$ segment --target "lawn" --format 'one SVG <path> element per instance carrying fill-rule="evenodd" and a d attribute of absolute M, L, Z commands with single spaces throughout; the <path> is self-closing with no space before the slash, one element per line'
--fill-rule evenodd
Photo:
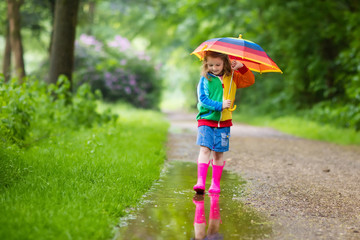
<path fill-rule="evenodd" d="M 112 123 L 98 127 L 73 131 L 69 130 L 49 139 L 45 139 L 28 149 L 21 149 L 15 146 L 0 146 L 1 169 L 0 202 L 0 239 L 108 239 L 112 237 L 112 229 L 118 222 L 119 217 L 124 215 L 126 209 L 137 204 L 141 197 L 159 177 L 166 156 L 165 147 L 168 123 L 159 112 L 135 110 L 119 106 L 113 108 L 120 115 L 116 124 Z"/>

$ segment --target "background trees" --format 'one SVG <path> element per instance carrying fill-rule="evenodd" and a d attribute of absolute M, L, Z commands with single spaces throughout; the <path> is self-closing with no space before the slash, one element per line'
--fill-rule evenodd
<path fill-rule="evenodd" d="M 6 30 L 7 35 L 6 40 L 4 64 L 5 68 L 5 75 L 8 75 L 9 68 L 9 64 L 11 57 L 9 49 L 11 49 L 14 56 L 15 68 L 15 72 L 19 79 L 22 79 L 25 75 L 25 66 L 23 56 L 23 51 L 22 40 L 20 32 L 21 27 L 20 24 L 21 19 L 20 12 L 20 8 L 23 3 L 23 0 L 7 0 L 7 9 L 8 23 L 9 27 Z"/>
<path fill-rule="evenodd" d="M 60 75 L 63 74 L 71 80 L 74 62 L 74 46 L 75 36 L 77 21 L 77 16 L 79 4 L 79 0 L 57 0 L 55 5 L 55 9 L 54 28 L 53 28 L 50 63 L 49 80 L 50 83 L 55 83 Z"/>
<path fill-rule="evenodd" d="M 215 1 L 158 1 L 148 6 L 146 14 L 137 9 L 128 10 L 128 14 L 122 14 L 122 22 L 134 22 L 136 18 L 139 25 L 140 33 L 132 28 L 129 32 L 146 36 L 158 49 L 167 60 L 176 61 L 176 67 L 184 66 L 183 75 L 186 80 L 176 81 L 185 83 L 184 89 L 194 89 L 198 78 L 195 74 L 199 65 L 192 67 L 197 60 L 187 56 L 200 42 L 213 37 L 230 36 L 236 37 L 241 32 L 245 38 L 259 43 L 278 64 L 284 72 L 282 76 L 275 74 L 265 74 L 257 76 L 257 84 L 250 90 L 242 91 L 240 99 L 243 107 L 247 105 L 256 112 L 278 115 L 291 113 L 304 115 L 322 122 L 332 122 L 344 127 L 350 126 L 360 129 L 359 86 L 360 69 L 359 64 L 355 63 L 359 56 L 359 47 L 360 27 L 359 3 L 355 1 L 319 1 L 275 0 L 235 1 L 227 0 L 220 5 Z M 194 95 L 194 91 L 185 91 Z M 194 98 L 188 95 L 189 100 Z M 177 61 L 172 58 L 182 59 Z"/>
<path fill-rule="evenodd" d="M 291 113 L 305 115 L 322 122 L 333 122 L 340 126 L 360 128 L 360 68 L 358 62 L 360 51 L 359 37 L 360 33 L 359 2 L 354 0 L 341 1 L 281 0 L 272 1 L 268 0 L 226 0 L 219 4 L 216 0 L 202 1 L 198 0 L 188 1 L 163 0 L 153 1 L 140 0 L 132 1 L 125 0 L 89 1 L 83 0 L 79 2 L 77 36 L 86 33 L 105 45 L 117 35 L 128 39 L 131 43 L 133 52 L 144 51 L 152 59 L 148 61 L 155 66 L 162 66 L 159 72 L 164 80 L 165 94 L 164 102 L 176 100 L 183 95 L 188 106 L 196 105 L 195 90 L 198 79 L 200 62 L 188 54 L 201 42 L 212 37 L 229 36 L 237 37 L 241 33 L 245 38 L 259 43 L 283 70 L 284 74 L 269 74 L 257 75 L 257 84 L 250 90 L 240 92 L 239 100 L 244 109 L 248 106 L 258 113 L 278 115 Z M 66 1 L 41 1 L 35 0 L 30 3 L 24 2 L 21 12 L 22 18 L 26 17 L 26 22 L 22 22 L 22 32 L 26 40 L 25 47 L 25 67 L 31 69 L 27 72 L 36 73 L 40 76 L 44 76 L 66 62 L 61 59 L 60 53 L 52 53 L 51 68 L 48 63 L 44 45 L 48 49 L 51 44 L 50 37 L 53 30 L 52 15 L 54 3 Z M 97 71 L 105 73 L 107 69 L 114 69 L 112 63 L 100 64 L 94 53 L 93 62 L 89 62 Z M 84 72 L 90 71 L 83 68 L 79 69 L 75 66 L 75 84 L 86 82 Z M 29 30 L 38 29 L 38 41 L 34 41 L 34 36 Z M 6 27 L 0 30 L 3 37 L 3 46 L 5 46 Z M 28 53 L 41 52 L 36 58 L 30 58 Z M 175 89 L 183 89 L 183 94 L 174 93 Z M 3 48 L 3 59 L 8 59 L 5 49 Z M 4 3 L 0 3 L 0 11 L 4 11 Z M 111 49 L 107 46 L 101 50 L 106 51 Z M 109 88 L 103 94 L 114 91 Z M 71 34 L 61 34 L 71 38 Z M 62 38 L 54 36 L 54 41 Z M 35 17 L 42 15 L 41 20 Z M 120 88 L 125 89 L 127 83 Z M 98 78 L 105 79 L 105 75 Z M 0 19 L 5 23 L 6 19 Z M 71 76 L 68 70 L 67 75 Z"/>

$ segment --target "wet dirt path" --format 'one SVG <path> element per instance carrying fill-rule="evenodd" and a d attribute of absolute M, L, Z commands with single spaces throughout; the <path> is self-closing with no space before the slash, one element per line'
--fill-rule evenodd
<path fill-rule="evenodd" d="M 261 128 L 237 124 L 232 127 L 229 152 L 224 155 L 227 162 L 225 169 L 240 175 L 247 181 L 245 194 L 238 198 L 243 204 L 248 205 L 267 216 L 272 223 L 272 236 L 265 239 L 360 239 L 360 147 L 347 147 L 316 141 L 304 140 L 287 135 L 268 128 Z M 191 161 L 195 163 L 198 153 L 198 148 L 195 144 L 196 138 L 196 123 L 192 114 L 168 113 L 171 124 L 168 147 L 168 161 Z"/>
<path fill-rule="evenodd" d="M 225 190 L 220 194 L 214 194 L 196 195 L 192 189 L 194 182 L 194 173 L 196 173 L 196 164 L 190 162 L 172 161 L 166 163 L 160 178 L 143 198 L 141 204 L 135 209 L 129 209 L 131 212 L 125 218 L 121 219 L 120 224 L 117 228 L 114 240 L 131 240 L 136 239 L 159 240 L 170 240 L 193 239 L 195 235 L 199 236 L 201 232 L 206 234 L 209 239 L 217 240 L 224 239 L 228 240 L 247 239 L 261 239 L 269 237 L 271 233 L 271 224 L 267 222 L 265 218 L 248 206 L 235 199 L 240 196 L 243 189 L 244 181 L 240 181 L 239 177 L 234 174 L 224 171 L 223 176 Z M 198 224 L 195 232 L 195 227 L 194 220 L 196 213 L 203 218 L 204 222 Z M 207 185 L 210 185 L 210 181 L 207 181 Z"/>

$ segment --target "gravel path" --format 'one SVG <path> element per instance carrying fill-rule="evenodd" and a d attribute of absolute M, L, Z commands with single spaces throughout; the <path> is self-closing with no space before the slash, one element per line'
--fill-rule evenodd
<path fill-rule="evenodd" d="M 224 154 L 227 163 L 225 168 L 240 175 L 248 182 L 245 196 L 241 200 L 266 215 L 273 223 L 273 234 L 272 239 L 360 239 L 360 146 L 346 147 L 317 141 L 305 140 L 281 133 L 272 129 L 236 124 L 231 128 L 230 151 Z M 196 146 L 196 125 L 195 116 L 190 114 L 168 113 L 168 117 L 171 123 L 168 146 L 168 160 L 174 160 L 191 161 L 195 162 L 198 154 L 198 146 Z"/>

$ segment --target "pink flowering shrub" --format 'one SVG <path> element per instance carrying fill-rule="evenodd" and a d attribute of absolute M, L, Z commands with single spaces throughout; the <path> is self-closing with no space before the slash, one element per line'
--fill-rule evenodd
<path fill-rule="evenodd" d="M 159 70 L 157 66 L 152 62 L 150 57 L 144 52 L 135 51 L 132 47 L 130 41 L 126 38 L 118 36 L 109 41 L 98 41 L 95 37 L 83 34 L 76 43 L 75 54 L 75 85 L 79 86 L 84 83 L 89 83 L 94 91 L 97 89 L 101 90 L 104 99 L 110 101 L 115 101 L 122 100 L 128 102 L 137 107 L 144 108 L 157 108 L 160 99 L 161 81 L 157 74 Z"/>

